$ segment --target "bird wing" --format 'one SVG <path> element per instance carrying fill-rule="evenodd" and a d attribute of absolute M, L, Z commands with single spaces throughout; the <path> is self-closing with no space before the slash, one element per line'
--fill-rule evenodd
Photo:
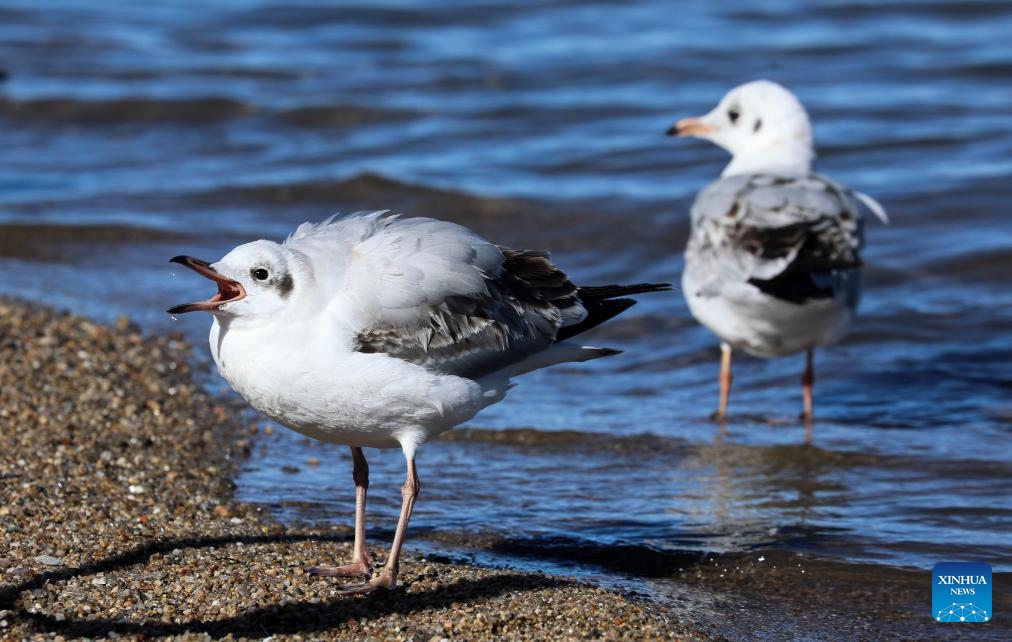
<path fill-rule="evenodd" d="M 354 310 L 356 330 L 353 349 L 367 353 L 383 353 L 415 363 L 437 372 L 475 378 L 517 363 L 552 344 L 562 326 L 582 322 L 587 315 L 573 284 L 542 252 L 513 250 L 493 245 L 464 227 L 452 223 L 424 218 L 402 219 L 380 213 L 347 217 L 297 230 L 287 243 L 300 251 L 328 237 L 340 237 L 344 246 L 338 297 L 332 305 L 344 308 L 339 314 Z"/>
<path fill-rule="evenodd" d="M 723 284 L 730 282 L 747 282 L 774 296 L 796 302 L 833 295 L 825 277 L 833 272 L 857 268 L 861 264 L 859 252 L 863 244 L 862 202 L 849 190 L 822 176 L 785 177 L 757 174 L 723 178 L 711 184 L 697 197 L 691 212 L 693 227 L 688 252 L 708 281 L 700 290 L 702 294 L 718 295 Z"/>

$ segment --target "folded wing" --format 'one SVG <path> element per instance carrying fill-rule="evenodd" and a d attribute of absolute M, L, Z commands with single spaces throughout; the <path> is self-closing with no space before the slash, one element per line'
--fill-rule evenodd
<path fill-rule="evenodd" d="M 354 349 L 366 353 L 382 353 L 416 363 L 436 372 L 477 378 L 519 362 L 553 344 L 559 336 L 561 328 L 586 323 L 589 313 L 580 299 L 578 289 L 544 252 L 514 250 L 493 245 L 458 224 L 423 218 L 401 219 L 379 213 L 347 217 L 298 231 L 288 242 L 295 249 L 338 234 L 347 246 L 341 260 L 340 301 L 353 302 L 357 313 Z"/>
<path fill-rule="evenodd" d="M 820 175 L 790 178 L 765 175 L 725 177 L 708 186 L 698 197 L 692 208 L 693 232 L 689 247 L 697 270 L 706 277 L 700 292 L 717 296 L 725 283 L 747 282 L 769 295 L 795 303 L 834 296 L 834 273 L 856 269 L 861 263 L 859 253 L 863 243 L 862 205 L 852 192 Z"/>

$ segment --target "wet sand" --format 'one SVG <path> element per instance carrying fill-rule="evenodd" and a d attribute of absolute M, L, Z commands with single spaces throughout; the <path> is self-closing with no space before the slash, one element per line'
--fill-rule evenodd
<path fill-rule="evenodd" d="M 571 579 L 543 574 L 484 568 L 410 555 L 410 539 L 399 591 L 391 595 L 355 597 L 339 596 L 334 580 L 306 576 L 304 566 L 350 558 L 350 529 L 313 530 L 276 524 L 254 507 L 234 501 L 231 476 L 253 444 L 256 428 L 237 419 L 245 415 L 226 401 L 210 398 L 194 380 L 190 348 L 177 337 L 146 337 L 124 317 L 110 327 L 20 301 L 0 298 L 0 411 L 4 437 L 0 457 L 0 639 L 106 638 L 110 637 L 196 639 L 217 638 L 467 640 L 498 639 L 706 639 L 665 610 Z M 383 562 L 386 542 L 377 542 L 373 559 Z"/>

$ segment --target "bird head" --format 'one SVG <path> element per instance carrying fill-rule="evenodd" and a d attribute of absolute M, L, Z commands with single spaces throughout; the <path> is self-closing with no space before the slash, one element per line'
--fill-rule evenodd
<path fill-rule="evenodd" d="M 713 110 L 701 117 L 686 118 L 679 121 L 668 130 L 668 135 L 689 136 L 704 138 L 727 150 L 734 157 L 721 175 L 726 176 L 748 173 L 773 173 L 783 175 L 803 175 L 810 172 L 814 154 L 811 126 L 805 109 L 794 95 L 781 85 L 767 80 L 757 80 L 736 87 L 727 93 Z"/>
<path fill-rule="evenodd" d="M 171 314 L 176 314 L 197 311 L 207 311 L 219 317 L 240 317 L 251 321 L 272 319 L 285 312 L 291 301 L 307 283 L 310 276 L 308 267 L 292 249 L 271 241 L 260 240 L 236 247 L 214 265 L 188 256 L 175 256 L 171 261 L 185 266 L 215 282 L 219 292 L 208 300 L 174 306 L 167 311 Z"/>

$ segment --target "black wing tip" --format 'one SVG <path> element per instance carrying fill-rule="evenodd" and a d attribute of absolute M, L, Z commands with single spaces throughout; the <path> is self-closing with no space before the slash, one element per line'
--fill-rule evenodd
<path fill-rule="evenodd" d="M 623 286 L 619 286 L 629 291 L 630 294 L 639 293 L 644 293 L 660 291 L 669 291 L 673 289 L 673 284 L 669 283 L 641 283 Z"/>
<path fill-rule="evenodd" d="M 797 274 L 781 274 L 771 279 L 765 280 L 753 278 L 746 282 L 755 287 L 765 295 L 797 305 L 803 305 L 814 300 L 822 300 L 832 298 L 837 294 L 833 287 L 818 285 L 812 278 L 812 274 L 801 273 Z"/>
<path fill-rule="evenodd" d="M 556 341 L 562 341 L 582 333 L 605 322 L 622 313 L 637 303 L 636 299 L 624 298 L 630 295 L 672 290 L 672 283 L 640 283 L 638 284 L 579 287 L 578 292 L 579 299 L 586 309 L 588 314 L 583 321 L 560 329 L 556 337 Z"/>
<path fill-rule="evenodd" d="M 620 299 L 597 299 L 583 300 L 588 311 L 588 316 L 582 321 L 573 325 L 561 327 L 556 337 L 556 341 L 562 341 L 587 331 L 617 316 L 636 304 L 634 299 L 624 298 Z"/>
<path fill-rule="evenodd" d="M 602 300 L 611 299 L 619 297 L 653 292 L 666 291 L 672 291 L 673 285 L 669 283 L 637 283 L 639 284 L 619 285 L 593 286 L 583 286 L 578 289 L 581 299 L 593 299 Z"/>
<path fill-rule="evenodd" d="M 621 313 L 637 304 L 637 300 L 629 298 L 622 298 L 618 299 L 608 299 L 601 303 L 607 306 L 608 311 L 614 316 Z"/>

